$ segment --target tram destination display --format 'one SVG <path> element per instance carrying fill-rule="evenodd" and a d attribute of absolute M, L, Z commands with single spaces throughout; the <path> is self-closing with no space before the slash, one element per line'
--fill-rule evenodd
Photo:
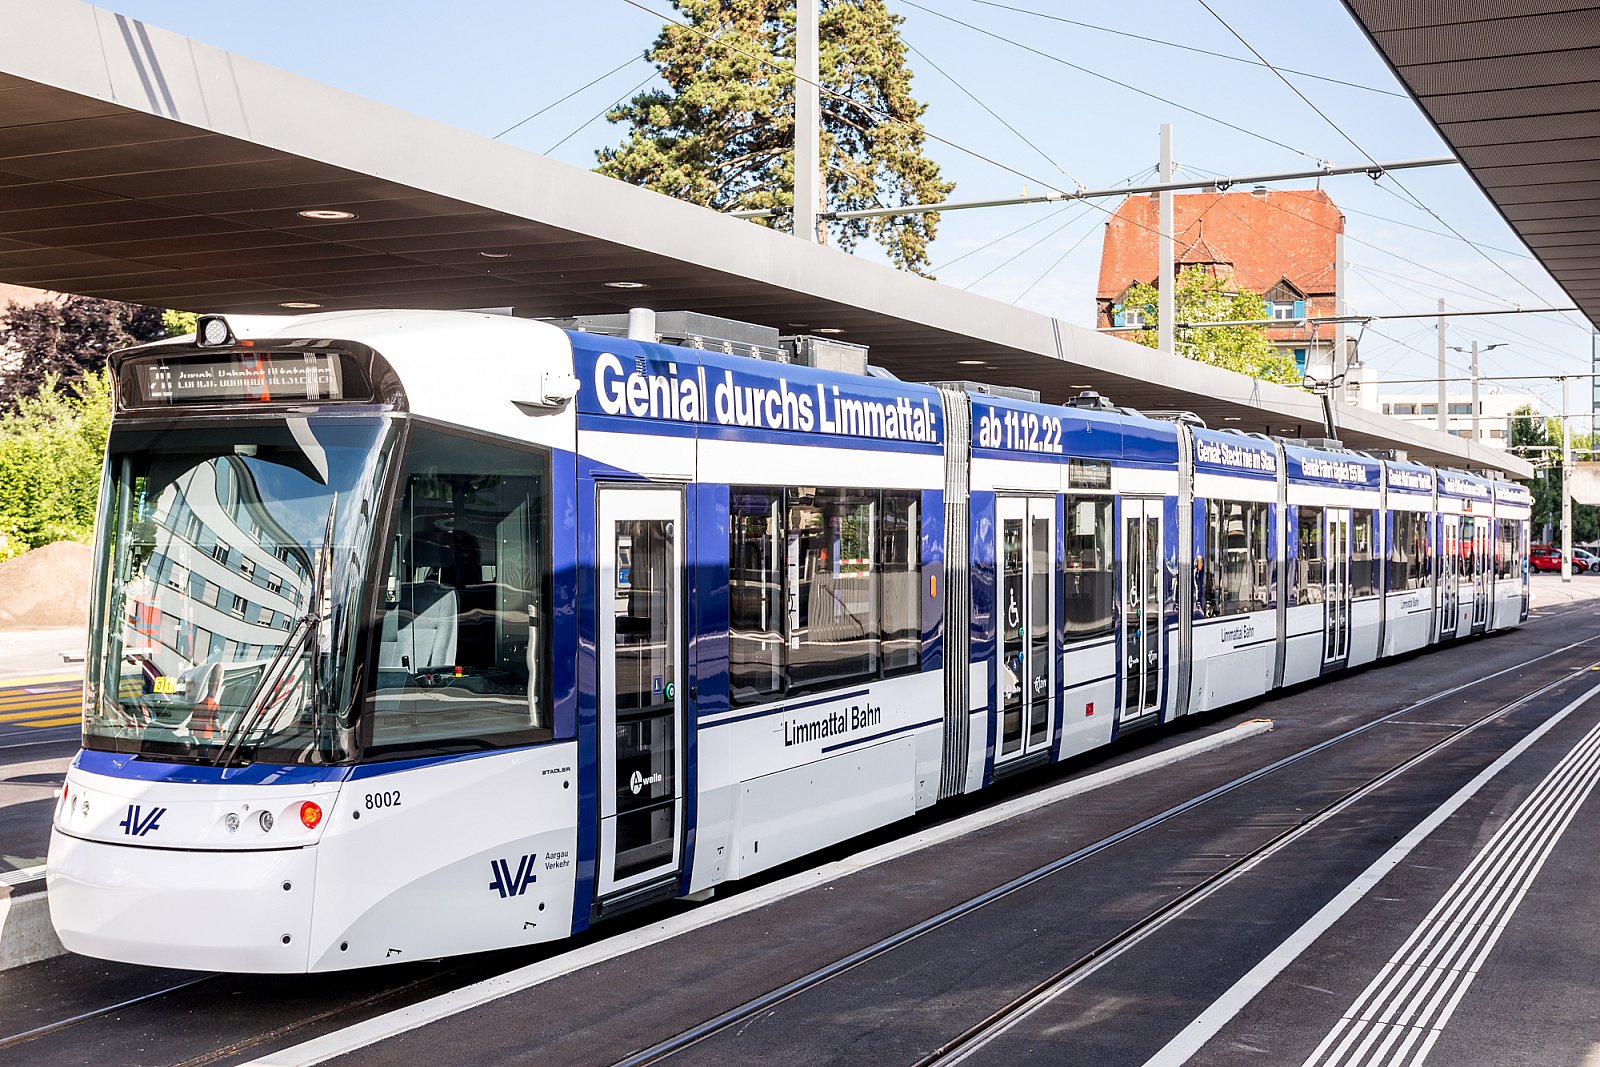
<path fill-rule="evenodd" d="M 155 360 L 132 365 L 139 403 L 150 406 L 200 404 L 327 401 L 344 399 L 342 362 L 336 354 L 313 352 L 265 352 L 212 357 Z"/>

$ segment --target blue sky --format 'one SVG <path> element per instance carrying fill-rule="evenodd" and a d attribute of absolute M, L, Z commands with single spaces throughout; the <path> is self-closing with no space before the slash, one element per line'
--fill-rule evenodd
<path fill-rule="evenodd" d="M 1056 187 L 1106 187 L 1155 167 L 1160 122 L 1175 123 L 1176 158 L 1188 177 L 1297 170 L 1321 158 L 1345 165 L 1446 154 L 1446 149 L 1338 0 L 1308 0 L 1271 9 L 1238 0 L 1210 0 L 1211 7 L 1273 64 L 1362 86 L 1289 75 L 1343 135 L 1263 67 L 1106 33 L 1141 34 L 1246 59 L 1250 52 L 1197 0 L 1160 0 L 1114 5 L 1038 0 L 887 0 L 903 23 L 927 130 L 950 144 L 930 142 L 928 152 L 958 184 L 954 199 L 1000 197 Z M 660 30 L 661 20 L 622 0 L 495 0 L 466 4 L 363 0 L 101 0 L 114 10 L 374 99 L 492 137 L 620 65 L 618 71 L 513 130 L 504 141 L 588 168 L 597 148 L 620 141 L 623 131 L 596 117 L 652 74 L 640 56 Z M 1390 178 L 1376 184 L 1364 176 L 1325 179 L 1324 187 L 1347 214 L 1349 306 L 1356 312 L 1432 311 L 1440 297 L 1456 309 L 1570 304 L 1460 167 L 1401 172 L 1402 186 L 1488 255 L 1448 235 L 1445 225 L 1413 204 Z M 1104 211 L 1079 205 L 1017 207 L 945 214 L 931 256 L 940 281 L 1087 325 L 1092 322 Z M 1482 359 L 1484 375 L 1588 371 L 1591 340 L 1586 322 L 1571 315 L 1455 320 L 1449 344 L 1504 343 Z M 1436 374 L 1433 325 L 1413 320 L 1373 324 L 1362 339 L 1361 356 L 1387 378 L 1422 378 Z M 1541 395 L 1554 410 L 1561 391 L 1552 381 L 1490 387 Z M 1574 405 L 1587 396 L 1587 381 L 1573 384 Z M 1451 351 L 1452 367 L 1464 373 L 1468 357 Z M 667 0 L 639 0 L 665 13 Z"/>

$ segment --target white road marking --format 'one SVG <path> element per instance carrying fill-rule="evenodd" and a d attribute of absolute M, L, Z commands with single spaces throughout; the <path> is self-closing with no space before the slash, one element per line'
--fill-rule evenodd
<path fill-rule="evenodd" d="M 1423 1063 L 1551 853 L 1600 778 L 1600 728 L 1598 724 L 1558 763 L 1503 824 L 1305 1062 L 1304 1067 L 1332 1067 L 1359 1062 L 1417 1066 Z M 1376 1056 L 1365 1058 L 1376 1043 Z"/>
<path fill-rule="evenodd" d="M 37 865 L 26 868 L 0 873 L 0 886 L 13 886 L 43 878 L 46 870 L 45 865 Z"/>
<path fill-rule="evenodd" d="M 672 917 L 655 924 L 615 936 L 395 1011 L 251 1061 L 256 1067 L 308 1067 L 545 982 L 759 908 L 872 867 L 1111 784 L 1149 772 L 1271 730 L 1271 721 L 1253 720 L 1237 727 L 1028 795 L 997 804 L 921 832 Z"/>
<path fill-rule="evenodd" d="M 1235 984 L 1146 1062 L 1145 1067 L 1176 1067 L 1189 1061 L 1197 1052 L 1331 926 L 1365 896 L 1414 849 L 1487 784 L 1554 727 L 1600 691 L 1597 684 L 1550 717 L 1492 763 L 1422 821 Z"/>

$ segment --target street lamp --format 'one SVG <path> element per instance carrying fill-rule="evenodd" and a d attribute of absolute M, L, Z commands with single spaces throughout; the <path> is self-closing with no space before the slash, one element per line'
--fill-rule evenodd
<path fill-rule="evenodd" d="M 1479 364 L 1480 342 L 1474 339 L 1470 345 L 1471 363 L 1470 375 L 1471 379 L 1471 439 L 1475 444 L 1479 439 Z M 1505 347 L 1507 343 L 1496 343 L 1485 346 L 1480 350 L 1487 352 L 1499 347 Z M 1459 346 L 1447 346 L 1452 350 L 1467 353 L 1469 349 Z"/>

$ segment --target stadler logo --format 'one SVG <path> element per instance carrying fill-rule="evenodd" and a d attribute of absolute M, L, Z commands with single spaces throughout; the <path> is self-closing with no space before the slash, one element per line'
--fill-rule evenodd
<path fill-rule="evenodd" d="M 658 772 L 646 777 L 639 771 L 635 769 L 629 780 L 630 789 L 633 794 L 639 794 L 644 786 L 659 784 L 663 779 L 663 775 Z"/>

